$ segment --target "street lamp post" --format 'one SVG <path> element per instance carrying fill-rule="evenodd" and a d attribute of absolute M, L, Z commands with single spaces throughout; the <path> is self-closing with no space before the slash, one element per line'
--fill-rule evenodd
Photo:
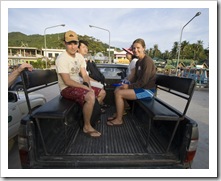
<path fill-rule="evenodd" d="M 180 39 L 178 47 L 178 57 L 176 69 L 176 77 L 178 74 L 178 68 L 180 53 L 181 47 L 181 43 L 183 30 L 193 19 L 201 14 L 201 12 L 197 12 L 195 16 L 191 19 L 188 21 L 190 22 L 188 22 L 183 26 L 181 30 Z"/>
<path fill-rule="evenodd" d="M 59 24 L 61 25 L 57 25 L 45 28 L 44 33 L 44 38 L 45 50 L 46 64 L 46 70 L 47 68 L 47 56 L 46 43 L 46 30 L 52 28 L 60 26 L 63 26 L 64 28 L 65 24 Z"/>
<path fill-rule="evenodd" d="M 107 29 L 106 29 L 99 27 L 91 25 L 89 25 L 90 28 L 94 27 L 95 28 L 101 29 L 107 31 L 108 31 L 109 35 L 109 51 L 108 62 L 111 63 L 110 56 L 110 31 Z"/>

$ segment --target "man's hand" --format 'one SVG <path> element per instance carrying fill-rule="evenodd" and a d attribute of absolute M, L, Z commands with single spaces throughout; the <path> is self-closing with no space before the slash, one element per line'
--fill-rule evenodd
<path fill-rule="evenodd" d="M 15 80 L 26 67 L 29 71 L 32 71 L 33 69 L 32 65 L 27 63 L 24 63 L 22 64 L 10 74 L 8 76 L 8 87 L 10 87 Z"/>
<path fill-rule="evenodd" d="M 29 71 L 31 71 L 33 70 L 33 66 L 32 65 L 27 63 L 24 63 L 20 65 L 17 69 L 17 70 L 20 74 L 26 67 Z"/>

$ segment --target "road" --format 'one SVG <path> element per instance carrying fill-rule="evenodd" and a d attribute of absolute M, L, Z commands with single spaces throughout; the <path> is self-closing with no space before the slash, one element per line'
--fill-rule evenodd
<path fill-rule="evenodd" d="M 190 106 L 188 110 L 187 115 L 188 116 L 197 122 L 199 126 L 199 139 L 198 146 L 195 158 L 193 163 L 192 166 L 193 169 L 209 169 L 209 89 L 207 88 L 200 88 L 202 89 L 197 88 L 194 93 Z M 18 151 L 18 146 L 16 141 L 10 139 L 9 144 L 9 154 L 8 152 L 9 159 L 8 161 L 9 169 L 19 169 L 21 168 Z M 47 99 L 47 101 L 51 100 L 54 97 L 59 94 L 58 84 L 53 86 L 49 87 L 42 90 L 36 91 L 39 93 L 44 94 Z M 176 103 L 178 110 L 181 105 L 181 102 L 174 99 L 168 95 L 161 91 L 158 91 L 158 96 L 163 98 L 168 101 L 168 103 L 172 102 Z"/>

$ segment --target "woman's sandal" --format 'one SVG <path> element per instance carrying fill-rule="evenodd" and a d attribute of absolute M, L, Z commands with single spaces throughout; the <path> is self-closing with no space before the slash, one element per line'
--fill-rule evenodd
<path fill-rule="evenodd" d="M 116 117 L 116 113 L 114 113 L 110 118 L 109 116 L 107 120 L 110 121 L 114 120 Z"/>
<path fill-rule="evenodd" d="M 116 117 L 116 113 L 114 113 L 110 118 L 109 116 L 107 120 L 110 121 L 114 120 Z M 125 110 L 124 111 L 123 115 L 126 115 L 127 113 Z"/>
<path fill-rule="evenodd" d="M 114 123 L 111 121 L 107 121 L 107 125 L 110 126 L 122 126 L 123 124 L 124 123 L 118 124 Z"/>

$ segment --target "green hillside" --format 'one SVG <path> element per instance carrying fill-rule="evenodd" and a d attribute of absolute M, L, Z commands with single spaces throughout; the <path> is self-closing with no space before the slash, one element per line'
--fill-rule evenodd
<path fill-rule="evenodd" d="M 196 65 L 197 64 L 202 64 L 205 60 L 209 60 L 209 47 L 205 49 L 203 47 L 203 41 L 199 40 L 195 43 L 190 44 L 189 42 L 185 41 L 184 40 L 181 44 L 180 57 L 180 62 L 187 63 L 187 65 L 194 61 Z M 44 48 L 44 35 L 35 34 L 33 35 L 26 35 L 20 32 L 10 32 L 12 33 L 8 33 L 8 46 L 19 46 L 36 47 L 40 49 Z M 154 59 L 170 60 L 177 59 L 178 47 L 178 42 L 174 42 L 174 44 L 171 50 L 166 50 L 165 52 L 161 52 L 158 48 L 158 44 L 156 44 L 148 49 L 146 51 L 147 54 Z M 97 39 L 96 38 L 85 35 L 78 35 L 80 40 L 84 40 L 88 42 L 89 44 L 89 52 L 93 55 L 94 55 L 99 52 L 101 52 L 106 56 L 108 56 L 108 51 L 109 45 L 104 43 Z M 54 49 L 61 49 L 65 48 L 63 44 L 63 40 L 64 32 L 63 33 L 51 34 L 47 34 L 46 36 L 47 44 L 47 48 Z M 113 52 L 111 52 L 111 57 L 113 57 Z M 115 49 L 118 50 L 122 50 L 119 48 Z M 109 47 L 112 48 L 116 48 L 114 47 Z"/>
<path fill-rule="evenodd" d="M 21 46 L 36 47 L 39 49 L 45 48 L 44 47 L 44 35 L 35 34 L 33 35 L 26 35 L 20 32 L 10 32 L 12 33 L 8 33 L 8 46 L 16 46 L 20 47 Z M 83 35 L 78 35 L 80 40 L 86 40 L 89 44 L 89 51 L 93 54 L 97 52 L 106 52 L 106 56 L 107 54 L 107 48 L 109 48 L 109 45 L 105 44 L 98 40 L 93 37 L 90 37 L 86 35 L 82 36 Z M 64 33 L 60 33 L 56 34 L 47 34 L 46 36 L 47 44 L 47 48 L 56 49 L 56 48 L 59 49 L 65 48 L 63 44 L 63 39 Z"/>

